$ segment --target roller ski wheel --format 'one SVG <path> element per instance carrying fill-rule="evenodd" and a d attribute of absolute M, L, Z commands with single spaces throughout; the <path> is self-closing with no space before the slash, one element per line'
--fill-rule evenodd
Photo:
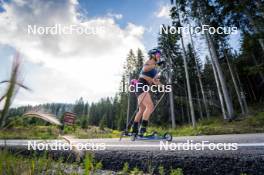
<path fill-rule="evenodd" d="M 172 141 L 173 138 L 171 134 L 167 133 L 165 133 L 164 136 L 163 136 L 166 141 Z"/>
<path fill-rule="evenodd" d="M 120 141 L 121 141 L 124 135 L 125 136 L 127 133 L 127 131 L 122 131 L 120 134 L 119 142 Z"/>
<path fill-rule="evenodd" d="M 127 137 L 128 136 L 129 137 L 133 135 L 133 133 L 129 132 L 126 130 L 124 132 L 123 130 L 120 134 L 120 135 L 119 141 L 121 141 L 123 137 Z"/>
<path fill-rule="evenodd" d="M 136 134 L 132 134 L 131 137 L 131 141 L 135 141 L 137 136 Z"/>
<path fill-rule="evenodd" d="M 154 131 L 152 133 L 153 136 L 157 137 L 158 136 L 158 132 Z"/>

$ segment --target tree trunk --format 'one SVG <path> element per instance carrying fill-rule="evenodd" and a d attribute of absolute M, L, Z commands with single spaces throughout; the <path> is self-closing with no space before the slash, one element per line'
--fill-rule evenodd
<path fill-rule="evenodd" d="M 185 122 L 184 113 L 184 108 L 182 96 L 180 96 L 181 110 L 181 114 L 182 122 L 184 123 Z"/>
<path fill-rule="evenodd" d="M 224 98 L 226 105 L 228 114 L 228 118 L 231 119 L 234 117 L 234 111 L 232 102 L 229 94 L 228 91 L 225 79 L 220 65 L 218 61 L 217 52 L 216 54 L 216 49 L 215 49 L 213 41 L 208 31 L 205 31 L 205 36 L 207 41 L 208 47 L 211 53 L 212 57 L 211 56 L 213 65 L 215 65 L 217 74 L 218 74 L 221 86 L 223 92 Z M 203 22 L 200 22 L 202 27 L 203 24 L 205 24 L 205 20 L 203 16 L 201 14 L 201 10 L 200 13 L 200 17 L 202 17 Z"/>
<path fill-rule="evenodd" d="M 200 100 L 199 91 L 196 81 L 195 83 L 196 92 L 197 96 L 196 94 L 197 100 L 197 101 L 199 109 L 200 118 L 203 119 L 203 113 Z"/>
<path fill-rule="evenodd" d="M 227 63 L 231 76 L 234 86 L 238 99 L 239 104 L 241 109 L 242 114 L 245 115 L 245 110 L 243 104 L 242 99 L 240 95 L 239 89 L 235 78 L 233 70 L 230 64 L 229 59 L 227 55 L 226 51 L 224 51 L 224 54 L 227 61 Z"/>
<path fill-rule="evenodd" d="M 190 109 L 188 103 L 190 102 L 186 99 L 188 99 L 187 87 L 186 83 L 184 83 L 185 97 L 186 101 L 185 99 L 186 103 L 186 115 L 187 113 L 188 124 L 192 123 L 191 122 Z"/>
<path fill-rule="evenodd" d="M 190 109 L 192 125 L 194 127 L 196 127 L 196 123 L 194 109 L 192 100 L 192 96 L 190 84 L 189 75 L 187 64 L 187 60 L 186 58 L 187 56 L 183 40 L 182 32 L 180 35 L 180 39 L 182 47 L 183 53 L 183 57 L 185 73 L 186 81 L 188 96 L 189 105 Z M 179 22 L 181 22 L 181 19 L 180 12 L 178 18 Z"/>
<path fill-rule="evenodd" d="M 174 105 L 174 101 L 173 96 L 174 98 L 173 91 L 173 86 L 171 92 L 169 92 L 170 109 L 171 119 L 172 125 L 172 129 L 175 129 L 176 127 L 175 118 Z M 172 61 L 170 56 L 169 58 L 169 65 L 168 78 L 168 82 L 171 86 L 172 84 Z"/>
<path fill-rule="evenodd" d="M 196 125 L 194 110 L 193 105 L 192 99 L 192 95 L 190 85 L 189 76 L 186 57 L 186 52 L 185 47 L 183 42 L 183 38 L 181 34 L 180 38 L 183 51 L 183 58 L 184 64 L 185 74 L 187 86 L 188 98 L 190 108 L 191 116 L 192 126 L 195 127 Z"/>
<path fill-rule="evenodd" d="M 210 114 L 208 109 L 208 105 L 206 101 L 204 90 L 202 81 L 200 71 L 198 67 L 198 63 L 196 59 L 195 60 L 195 62 L 197 73 L 198 78 L 200 87 L 201 89 L 203 101 L 205 108 L 207 118 L 209 118 Z M 195 49 L 192 37 L 190 30 L 190 29 L 189 27 L 189 32 L 191 41 L 192 49 L 193 47 L 194 57 L 196 58 Z"/>
<path fill-rule="evenodd" d="M 243 103 L 246 114 L 248 114 L 249 113 L 248 106 L 246 99 L 246 96 L 244 90 L 242 86 L 242 84 L 240 80 L 239 75 L 238 75 L 236 67 L 234 68 L 235 74 L 237 78 L 241 93 L 241 96 Z"/>
<path fill-rule="evenodd" d="M 221 90 L 218 76 L 216 70 L 214 63 L 211 61 L 213 72 L 215 78 L 216 86 L 217 84 L 217 89 L 219 97 L 221 108 L 221 109 L 224 119 L 227 119 L 225 108 L 223 97 Z M 209 48 L 209 52 L 211 60 L 212 60 L 212 56 L 211 51 Z"/>
<path fill-rule="evenodd" d="M 206 39 L 208 43 L 208 46 L 210 50 L 211 54 L 212 62 L 215 67 L 219 77 L 219 82 L 220 82 L 224 97 L 224 98 L 226 105 L 228 114 L 228 118 L 231 119 L 234 117 L 234 111 L 232 102 L 228 92 L 226 83 L 222 70 L 218 61 L 218 60 L 215 47 L 213 46 L 213 42 L 210 36 L 206 31 L 205 33 Z"/>
<path fill-rule="evenodd" d="M 126 123 L 126 128 L 129 129 L 128 126 L 129 122 L 130 108 L 130 92 L 128 92 L 127 106 L 127 110 Z M 129 75 L 128 80 L 128 86 L 130 83 L 131 79 L 131 75 Z"/>

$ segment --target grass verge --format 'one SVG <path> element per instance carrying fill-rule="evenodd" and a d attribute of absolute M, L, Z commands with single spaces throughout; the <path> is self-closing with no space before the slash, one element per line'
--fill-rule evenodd
<path fill-rule="evenodd" d="M 257 114 L 238 119 L 231 122 L 225 121 L 221 118 L 217 117 L 212 117 L 209 119 L 200 120 L 197 124 L 196 128 L 194 128 L 190 125 L 177 126 L 175 130 L 159 127 L 150 127 L 148 131 L 156 131 L 162 134 L 166 132 L 170 133 L 174 136 L 187 136 L 208 135 L 231 134 L 256 133 L 264 133 L 264 112 L 259 112 Z M 0 139 L 54 139 L 59 138 L 60 132 L 59 128 L 55 126 L 37 126 L 33 125 L 35 126 L 15 127 L 10 128 L 0 132 Z M 118 138 L 120 135 L 120 131 L 110 129 L 106 128 L 102 130 L 98 127 L 93 126 L 89 126 L 86 130 L 78 127 L 65 126 L 63 134 L 72 135 L 77 138 L 81 139 L 102 138 Z"/>
<path fill-rule="evenodd" d="M 260 112 L 252 116 L 246 116 L 248 117 L 238 119 L 231 122 L 225 121 L 222 119 L 215 117 L 213 117 L 209 119 L 205 119 L 198 122 L 196 128 L 194 128 L 190 125 L 188 125 L 180 126 L 175 129 L 171 129 L 167 130 L 166 128 L 156 127 L 151 127 L 150 130 L 154 130 L 161 133 L 168 132 L 169 132 L 174 136 L 188 136 L 205 135 L 209 135 L 230 134 L 234 134 L 255 133 L 264 133 L 264 112 Z"/>

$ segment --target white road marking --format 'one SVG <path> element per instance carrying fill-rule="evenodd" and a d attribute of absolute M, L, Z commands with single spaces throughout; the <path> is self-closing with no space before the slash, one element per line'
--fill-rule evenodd
<path fill-rule="evenodd" d="M 104 146 L 109 147 L 160 147 L 160 144 L 135 144 L 131 143 L 133 144 L 107 144 Z M 237 143 L 237 146 L 240 147 L 264 147 L 264 143 Z M 205 147 L 207 147 L 211 144 L 204 144 Z M 229 144 L 231 143 L 225 142 L 225 144 Z M 210 143 L 216 144 L 218 143 L 214 143 L 212 142 Z M 188 147 L 192 147 L 191 145 Z M 198 146 L 196 147 L 200 147 L 202 146 Z M 222 142 L 221 144 L 223 144 Z"/>
<path fill-rule="evenodd" d="M 259 147 L 264 146 L 264 143 L 238 143 L 238 146 L 241 147 Z"/>
<path fill-rule="evenodd" d="M 77 144 L 78 143 L 82 144 L 89 143 L 97 145 L 95 144 L 105 144 L 105 147 L 114 148 L 114 147 L 121 148 L 148 148 L 155 148 L 160 147 L 160 142 L 151 142 L 151 143 L 146 141 L 124 142 L 115 141 L 110 143 L 109 142 L 105 142 L 102 140 L 94 142 L 91 140 L 86 140 L 85 142 L 81 140 L 75 140 L 71 143 L 73 144 Z M 223 144 L 223 143 L 227 144 L 236 143 L 238 147 L 264 147 L 264 142 L 254 143 L 246 143 L 226 142 L 209 142 L 209 144 L 203 144 L 203 146 L 208 147 L 210 143 L 216 144 L 219 143 Z M 26 146 L 28 143 L 28 141 L 34 141 L 32 140 L 0 140 L 0 145 L 20 146 Z M 55 140 L 35 140 L 39 143 L 43 143 L 43 142 L 47 144 L 54 143 Z M 183 147 L 180 145 L 177 144 L 183 144 L 187 142 L 168 142 L 178 145 L 179 147 Z M 57 140 L 59 142 L 63 143 L 63 141 L 61 140 Z M 196 142 L 193 144 L 198 143 L 202 143 L 200 142 Z M 196 145 L 198 146 L 196 147 L 202 147 L 200 146 Z M 192 147 L 190 144 L 189 147 Z M 165 143 L 165 142 L 166 141 L 162 142 Z"/>

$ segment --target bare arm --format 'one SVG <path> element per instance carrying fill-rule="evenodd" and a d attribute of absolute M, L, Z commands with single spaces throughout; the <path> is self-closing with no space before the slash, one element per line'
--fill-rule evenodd
<path fill-rule="evenodd" d="M 153 79 L 152 82 L 153 80 L 153 84 L 158 85 L 162 85 L 161 81 L 160 83 L 160 77 L 158 73 Z"/>

